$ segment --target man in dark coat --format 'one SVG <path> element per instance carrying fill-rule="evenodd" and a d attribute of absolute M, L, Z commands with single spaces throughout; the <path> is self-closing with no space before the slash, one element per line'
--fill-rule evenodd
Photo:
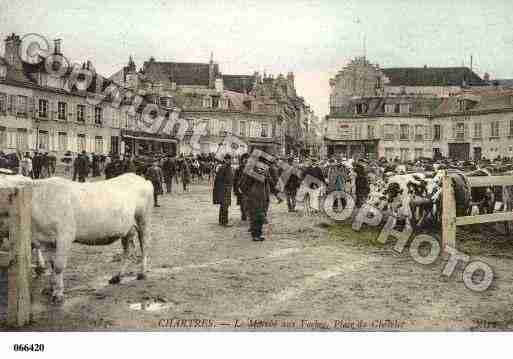
<path fill-rule="evenodd" d="M 163 174 L 161 169 L 158 164 L 158 161 L 154 161 L 152 166 L 150 166 L 147 170 L 145 175 L 147 180 L 151 181 L 152 184 L 154 189 L 154 207 L 161 207 L 158 203 L 158 195 L 162 194 L 162 182 Z"/>
<path fill-rule="evenodd" d="M 298 177 L 297 172 L 292 171 L 284 187 L 284 191 L 287 199 L 288 212 L 295 212 L 297 191 L 301 184 L 302 179 Z M 291 156 L 288 160 L 288 165 L 294 167 L 294 161 Z"/>
<path fill-rule="evenodd" d="M 267 223 L 267 215 L 270 202 L 270 196 L 276 186 L 276 177 L 271 174 L 271 166 L 267 169 L 256 167 L 252 170 L 262 176 L 263 180 L 258 179 L 248 174 L 244 173 L 240 185 L 240 189 L 241 191 L 247 199 L 247 210 L 250 222 L 250 232 L 254 241 L 261 241 L 266 240 L 262 232 L 264 223 Z"/>
<path fill-rule="evenodd" d="M 237 203 L 240 207 L 241 213 L 241 221 L 247 221 L 246 199 L 244 195 L 241 191 L 240 186 L 244 171 L 247 161 L 249 154 L 245 153 L 240 158 L 240 162 L 239 166 L 235 172 L 234 177 L 234 182 L 233 189 L 234 193 L 237 198 Z"/>
<path fill-rule="evenodd" d="M 82 151 L 82 154 L 81 154 L 76 158 L 75 163 L 76 174 L 78 175 L 78 181 L 80 182 L 84 182 L 87 180 L 85 180 L 89 173 L 90 162 L 88 157 L 85 151 Z"/>
<path fill-rule="evenodd" d="M 92 176 L 95 177 L 100 176 L 100 160 L 99 156 L 93 153 L 92 156 Z"/>
<path fill-rule="evenodd" d="M 167 155 L 167 156 L 163 163 L 162 168 L 166 185 L 167 193 L 172 193 L 172 184 L 173 178 L 176 174 L 176 167 L 175 162 L 171 155 Z"/>
<path fill-rule="evenodd" d="M 228 211 L 231 204 L 231 195 L 233 183 L 233 175 L 231 165 L 231 157 L 229 154 L 225 154 L 223 163 L 218 170 L 214 181 L 213 196 L 213 204 L 217 204 L 220 205 L 219 216 L 219 224 L 224 226 L 228 226 Z"/>
<path fill-rule="evenodd" d="M 36 152 L 35 152 L 33 160 L 33 173 L 34 179 L 38 179 L 40 178 L 41 166 L 41 158 L 40 153 Z"/>
<path fill-rule="evenodd" d="M 357 161 L 354 167 L 354 170 L 356 174 L 355 182 L 356 202 L 356 206 L 359 208 L 364 204 L 367 199 L 370 192 L 370 186 L 367 171 L 367 163 L 364 159 Z"/>

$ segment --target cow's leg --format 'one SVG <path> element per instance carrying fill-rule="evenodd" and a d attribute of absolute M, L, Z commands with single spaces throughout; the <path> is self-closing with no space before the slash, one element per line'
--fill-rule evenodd
<path fill-rule="evenodd" d="M 146 243 L 148 243 L 150 239 L 150 223 L 148 218 L 142 218 L 138 221 L 137 232 L 138 230 L 138 235 L 142 258 L 141 263 L 141 270 L 137 277 L 138 281 L 146 278 L 147 260 Z"/>
<path fill-rule="evenodd" d="M 56 244 L 55 254 L 53 258 L 53 269 L 52 273 L 53 277 L 52 296 L 51 301 L 55 304 L 61 304 L 64 300 L 64 284 L 63 279 L 64 271 L 66 267 L 67 263 L 67 259 L 69 252 L 69 248 L 74 238 L 74 234 L 67 232 L 57 237 Z"/>
<path fill-rule="evenodd" d="M 40 242 L 36 240 L 31 241 L 32 250 L 35 252 L 36 256 L 36 266 L 35 271 L 37 275 L 38 276 L 42 275 L 45 271 L 46 267 L 46 264 L 44 258 L 42 254 Z"/>
<path fill-rule="evenodd" d="M 135 228 L 132 228 L 127 234 L 126 236 L 122 237 L 121 241 L 123 249 L 122 265 L 118 274 L 115 275 L 109 280 L 109 284 L 117 284 L 121 282 L 121 279 L 124 275 L 129 262 L 129 258 L 131 243 L 133 243 L 136 232 Z"/>

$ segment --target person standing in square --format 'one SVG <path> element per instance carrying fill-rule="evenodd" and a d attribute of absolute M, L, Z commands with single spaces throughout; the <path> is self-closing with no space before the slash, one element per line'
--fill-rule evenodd
<path fill-rule="evenodd" d="M 216 173 L 213 190 L 213 204 L 220 205 L 219 214 L 219 224 L 223 226 L 228 226 L 229 208 L 231 204 L 231 195 L 233 183 L 233 174 L 231 166 L 231 157 L 229 154 L 225 154 L 223 162 Z"/>

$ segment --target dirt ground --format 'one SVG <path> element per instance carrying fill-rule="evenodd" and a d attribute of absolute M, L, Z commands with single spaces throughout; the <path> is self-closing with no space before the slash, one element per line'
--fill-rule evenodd
<path fill-rule="evenodd" d="M 108 280 L 120 265 L 121 243 L 103 247 L 74 246 L 65 275 L 65 305 L 53 307 L 40 292 L 48 283 L 48 277 L 34 280 L 33 322 L 24 330 L 165 330 L 177 322 L 171 319 L 230 320 L 265 320 L 260 328 L 271 329 L 265 324 L 296 320 L 295 329 L 432 330 L 492 330 L 513 329 L 513 240 L 497 234 L 493 229 L 486 227 L 474 232 L 460 231 L 457 249 L 489 264 L 494 269 L 495 281 L 489 289 L 480 293 L 469 290 L 463 284 L 461 267 L 449 279 L 441 275 L 445 262 L 442 258 L 430 266 L 414 262 L 406 249 L 401 255 L 393 251 L 393 240 L 385 245 L 376 244 L 377 231 L 365 228 L 357 234 L 347 225 L 338 225 L 323 215 L 307 217 L 301 211 L 289 214 L 285 203 L 271 205 L 267 241 L 253 243 L 247 230 L 247 223 L 241 222 L 238 207 L 230 208 L 231 229 L 217 225 L 218 211 L 211 203 L 211 192 L 205 184 L 195 184 L 189 193 L 176 193 L 161 197 L 162 207 L 154 209 L 152 238 L 149 251 L 151 269 L 146 280 L 135 280 L 138 265 L 135 258 L 129 269 L 132 273 L 118 285 L 109 285 Z M 333 320 L 346 323 L 347 327 L 335 327 Z M 213 329 L 234 329 L 220 324 Z M 400 323 L 393 328 L 381 323 Z"/>

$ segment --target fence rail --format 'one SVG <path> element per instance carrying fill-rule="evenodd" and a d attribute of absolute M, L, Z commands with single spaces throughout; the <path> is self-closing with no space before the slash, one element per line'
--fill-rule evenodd
<path fill-rule="evenodd" d="M 22 326 L 26 324 L 30 321 L 31 308 L 31 221 L 32 199 L 32 188 L 29 186 L 10 189 L 0 189 L 0 208 L 4 209 L 8 209 L 9 217 L 9 250 L 0 252 L 0 268 L 3 269 L 7 268 L 8 274 L 7 287 L 7 323 L 11 326 Z"/>
<path fill-rule="evenodd" d="M 469 216 L 456 217 L 456 203 L 454 194 L 454 190 L 451 178 L 447 174 L 443 177 L 442 188 L 443 193 L 442 216 L 442 248 L 446 251 L 447 246 L 456 249 L 456 230 L 457 226 L 486 223 L 513 221 L 513 213 L 511 210 L 511 203 L 504 203 L 505 207 L 508 212 L 504 212 Z M 483 176 L 481 177 L 467 177 L 470 187 L 505 186 L 513 186 L 513 176 Z M 510 196 L 506 196 L 509 202 L 513 200 Z"/>

